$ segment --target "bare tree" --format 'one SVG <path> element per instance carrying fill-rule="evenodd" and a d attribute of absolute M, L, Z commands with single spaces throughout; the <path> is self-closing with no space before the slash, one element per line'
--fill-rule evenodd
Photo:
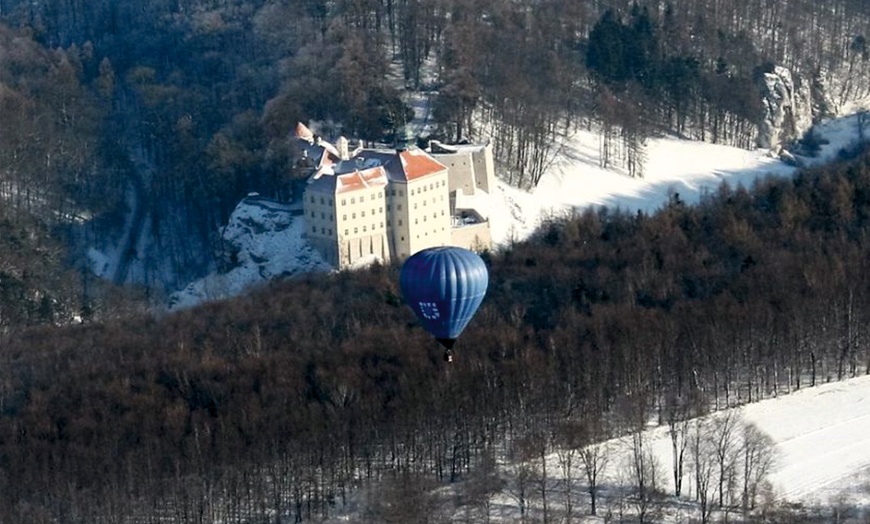
<path fill-rule="evenodd" d="M 689 450 L 694 473 L 695 495 L 699 504 L 701 523 L 705 524 L 709 522 L 712 511 L 712 504 L 710 503 L 711 493 L 716 473 L 716 462 L 711 444 L 706 436 L 711 427 L 709 421 L 702 419 L 694 419 L 690 425 L 689 440 Z"/>
<path fill-rule="evenodd" d="M 735 459 L 739 450 L 739 429 L 741 425 L 741 416 L 735 411 L 729 410 L 715 416 L 712 420 L 709 436 L 718 469 L 718 503 L 720 507 L 725 506 L 727 502 L 726 495 L 731 495 L 725 490 L 734 477 Z"/>
<path fill-rule="evenodd" d="M 859 110 L 856 116 L 856 126 L 858 134 L 859 140 L 863 143 L 866 139 L 866 133 L 868 122 L 870 119 L 870 111 L 863 109 Z"/>
<path fill-rule="evenodd" d="M 689 442 L 689 411 L 683 397 L 673 397 L 667 400 L 665 415 L 672 451 L 672 471 L 674 483 L 674 493 L 676 497 L 681 496 L 684 471 L 686 459 L 686 453 Z"/>
<path fill-rule="evenodd" d="M 740 450 L 743 460 L 743 468 L 742 475 L 743 479 L 742 504 L 744 514 L 755 508 L 759 488 L 775 462 L 775 449 L 773 439 L 754 424 L 748 423 L 743 426 L 743 441 Z"/>
<path fill-rule="evenodd" d="M 600 480 L 608 468 L 609 460 L 612 450 L 611 444 L 606 441 L 589 444 L 581 449 L 579 453 L 585 473 L 587 482 L 587 490 L 590 497 L 590 515 L 597 515 L 597 510 L 598 492 L 600 488 Z"/>
<path fill-rule="evenodd" d="M 580 452 L 587 437 L 587 433 L 579 423 L 569 421 L 559 426 L 557 430 L 558 446 L 556 453 L 562 479 L 562 485 L 564 492 L 564 516 L 566 524 L 573 522 L 574 514 L 574 500 L 573 495 L 575 484 L 575 472 L 579 459 Z"/>
<path fill-rule="evenodd" d="M 371 491 L 369 501 L 363 513 L 364 521 L 382 524 L 415 522 L 423 524 L 437 522 L 440 504 L 432 482 L 421 477 L 410 474 L 403 474 L 392 478 L 384 479 L 379 482 L 377 488 Z"/>
<path fill-rule="evenodd" d="M 660 469 L 658 461 L 646 440 L 645 432 L 637 432 L 632 435 L 631 440 L 627 466 L 634 493 L 633 500 L 639 523 L 656 522 L 660 516 L 661 504 L 663 496 L 659 488 L 660 478 Z"/>
<path fill-rule="evenodd" d="M 518 504 L 521 517 L 521 522 L 526 522 L 530 501 L 532 486 L 534 479 L 534 470 L 527 462 L 521 462 L 516 466 L 516 470 L 512 476 L 512 481 L 508 485 L 509 494 Z"/>
<path fill-rule="evenodd" d="M 463 494 L 470 510 L 474 509 L 483 514 L 483 522 L 490 523 L 491 497 L 502 490 L 506 482 L 500 477 L 495 459 L 490 451 L 484 451 L 477 464 L 470 472 Z M 469 522 L 480 522 L 480 520 L 472 517 L 469 512 Z"/>

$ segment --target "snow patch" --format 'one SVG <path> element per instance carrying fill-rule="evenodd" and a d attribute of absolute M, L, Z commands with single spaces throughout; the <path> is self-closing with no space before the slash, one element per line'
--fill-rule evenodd
<path fill-rule="evenodd" d="M 220 257 L 222 270 L 191 283 L 183 289 L 170 295 L 169 310 L 178 310 L 196 305 L 203 302 L 235 296 L 255 286 L 276 278 L 287 278 L 304 273 L 318 271 L 331 271 L 331 267 L 305 239 L 305 221 L 299 208 L 255 195 L 250 195 L 238 203 L 220 237 L 224 247 Z"/>

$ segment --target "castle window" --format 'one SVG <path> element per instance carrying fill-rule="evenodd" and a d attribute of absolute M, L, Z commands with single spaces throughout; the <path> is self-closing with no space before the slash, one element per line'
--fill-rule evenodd
<path fill-rule="evenodd" d="M 418 205 L 417 203 L 414 203 L 414 209 L 417 209 Z"/>
<path fill-rule="evenodd" d="M 380 207 L 379 209 L 379 213 L 383 213 L 383 207 Z"/>
<path fill-rule="evenodd" d="M 400 197 L 404 196 L 404 192 L 403 190 L 399 190 L 399 195 Z"/>
<path fill-rule="evenodd" d="M 398 204 L 397 207 L 397 211 L 401 211 L 402 209 L 402 204 Z"/>
<path fill-rule="evenodd" d="M 315 197 L 313 196 L 311 196 L 310 201 L 311 203 L 315 203 Z"/>
<path fill-rule="evenodd" d="M 356 200 L 354 196 L 352 199 L 351 197 L 351 204 L 355 204 L 356 202 Z"/>
<path fill-rule="evenodd" d="M 367 230 L 367 226 L 363 226 L 363 232 L 366 232 Z"/>
<path fill-rule="evenodd" d="M 320 200 L 320 204 L 323 205 L 324 205 L 325 201 L 323 197 L 321 197 Z"/>
<path fill-rule="evenodd" d="M 311 218 L 315 218 L 315 213 L 313 210 L 311 213 Z"/>
<path fill-rule="evenodd" d="M 390 195 L 392 196 L 396 196 L 396 192 L 395 189 L 391 189 L 390 191 Z"/>
<path fill-rule="evenodd" d="M 352 219 L 356 219 L 356 213 L 352 213 Z"/>
<path fill-rule="evenodd" d="M 342 215 L 342 220 L 345 221 L 347 220 L 347 215 L 345 214 Z"/>
<path fill-rule="evenodd" d="M 326 219 L 326 217 L 325 213 L 321 212 L 321 219 L 324 220 Z"/>
<path fill-rule="evenodd" d="M 316 226 L 312 226 L 312 232 L 315 233 L 316 233 Z"/>
<path fill-rule="evenodd" d="M 365 217 L 365 211 L 361 211 L 361 217 Z"/>
<path fill-rule="evenodd" d="M 346 199 L 342 199 L 341 204 L 342 206 L 346 205 Z"/>
<path fill-rule="evenodd" d="M 375 215 L 376 213 L 375 209 L 373 207 L 372 211 L 372 215 Z"/>
<path fill-rule="evenodd" d="M 429 188 L 432 189 L 433 189 L 433 184 L 430 183 L 430 184 Z"/>
<path fill-rule="evenodd" d="M 324 234 L 325 236 L 325 228 L 321 228 L 321 234 Z"/>
<path fill-rule="evenodd" d="M 349 229 L 345 229 L 344 232 L 345 235 L 349 235 Z"/>
<path fill-rule="evenodd" d="M 332 236 L 332 229 L 328 229 L 328 236 Z"/>
<path fill-rule="evenodd" d="M 400 218 L 398 221 L 398 225 L 401 226 L 402 226 L 403 222 Z"/>
<path fill-rule="evenodd" d="M 419 220 L 417 219 L 415 219 L 415 225 L 419 223 Z"/>
<path fill-rule="evenodd" d="M 358 234 L 358 228 L 355 227 L 354 230 L 354 234 Z"/>
<path fill-rule="evenodd" d="M 333 204 L 333 200 L 330 198 L 328 201 L 328 205 L 331 207 Z"/>

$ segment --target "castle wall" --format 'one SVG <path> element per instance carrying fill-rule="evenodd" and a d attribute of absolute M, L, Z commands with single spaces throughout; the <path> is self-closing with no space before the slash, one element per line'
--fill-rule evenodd
<path fill-rule="evenodd" d="M 458 152 L 432 155 L 448 169 L 407 181 L 392 181 L 386 186 L 359 187 L 341 190 L 332 185 L 332 192 L 325 192 L 324 186 L 316 187 L 309 185 L 304 194 L 303 205 L 308 240 L 329 263 L 340 269 L 373 255 L 388 263 L 393 260 L 400 260 L 428 247 L 456 245 L 472 249 L 487 248 L 492 245 L 488 222 L 452 227 L 454 216 L 452 201 L 457 189 L 468 195 L 495 188 L 495 178 L 493 173 L 491 148 L 487 146 L 479 148 L 468 148 Z"/>
<path fill-rule="evenodd" d="M 479 251 L 483 249 L 487 249 L 491 246 L 492 241 L 489 222 L 483 222 L 481 223 L 466 225 L 451 229 L 451 244 L 456 246 L 461 247 L 475 251 Z"/>

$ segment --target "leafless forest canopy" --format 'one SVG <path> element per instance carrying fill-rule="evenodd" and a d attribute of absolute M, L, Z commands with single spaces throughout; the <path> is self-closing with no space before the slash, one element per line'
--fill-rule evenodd
<path fill-rule="evenodd" d="M 870 218 L 870 156 L 863 152 L 857 159 L 790 179 L 759 182 L 752 190 L 722 190 L 698 206 L 685 206 L 676 195 L 664 211 L 653 216 L 592 213 L 548 224 L 534 239 L 486 256 L 493 282 L 481 310 L 458 344 L 458 361 L 446 371 L 437 345 L 416 323 L 398 296 L 395 266 L 278 283 L 255 294 L 165 317 L 131 316 L 123 320 L 64 328 L 36 327 L 5 338 L 0 355 L 0 512 L 8 522 L 93 522 L 98 515 L 113 521 L 266 522 L 276 514 L 314 521 L 341 509 L 346 496 L 367 485 L 372 520 L 419 521 L 437 484 L 464 479 L 481 494 L 467 503 L 484 512 L 486 494 L 504 488 L 492 468 L 494 456 L 533 460 L 558 448 L 590 451 L 588 444 L 640 428 L 650 417 L 677 426 L 695 415 L 870 371 L 867 225 Z M 705 470 L 696 473 L 707 480 L 704 507 L 749 507 L 751 485 L 728 483 L 717 496 L 716 479 L 732 478 Z M 539 469 L 531 468 L 523 478 L 525 503 L 539 504 L 546 493 Z M 637 499 L 651 512 L 661 503 L 654 486 L 647 485 L 649 497 Z M 680 437 L 690 446 L 688 429 Z"/>
<path fill-rule="evenodd" d="M 670 132 L 731 144 L 752 145 L 758 109 L 754 78 L 779 63 L 810 81 L 825 83 L 839 103 L 866 94 L 868 6 L 863 1 L 677 1 L 662 3 L 473 0 L 39 2 L 0 1 L 0 327 L 0 514 L 6 522 L 275 522 L 275 518 L 317 520 L 336 511 L 350 491 L 373 485 L 366 514 L 373 522 L 434 520 L 428 486 L 471 478 L 467 503 L 484 512 L 488 493 L 502 488 L 493 470 L 493 457 L 536 458 L 560 445 L 593 462 L 587 444 L 638 428 L 650 415 L 673 424 L 700 413 L 870 371 L 868 343 L 867 221 L 870 217 L 870 159 L 863 151 L 837 165 L 747 189 L 724 189 L 691 208 L 675 198 L 656 216 L 591 213 L 548 224 L 532 239 L 486 255 L 492 278 L 489 297 L 458 346 L 458 363 L 446 374 L 436 347 L 400 303 L 395 266 L 276 284 L 257 294 L 159 319 L 136 313 L 140 299 L 75 270 L 77 241 L 108 242 L 134 206 L 182 277 L 207 264 L 218 225 L 248 190 L 288 200 L 295 174 L 287 134 L 297 120 L 332 122 L 333 131 L 374 141 L 393 141 L 408 115 L 401 89 L 432 89 L 439 139 L 493 138 L 503 175 L 517 185 L 533 185 L 545 166 L 555 137 L 579 125 L 600 128 L 616 160 L 641 166 L 645 137 Z M 749 506 L 751 483 L 717 494 L 709 471 L 710 494 L 700 506 Z M 537 469 L 511 488 L 519 500 L 549 500 Z M 634 494 L 639 512 L 654 511 L 658 498 Z M 60 328 L 76 316 L 85 324 Z"/>

